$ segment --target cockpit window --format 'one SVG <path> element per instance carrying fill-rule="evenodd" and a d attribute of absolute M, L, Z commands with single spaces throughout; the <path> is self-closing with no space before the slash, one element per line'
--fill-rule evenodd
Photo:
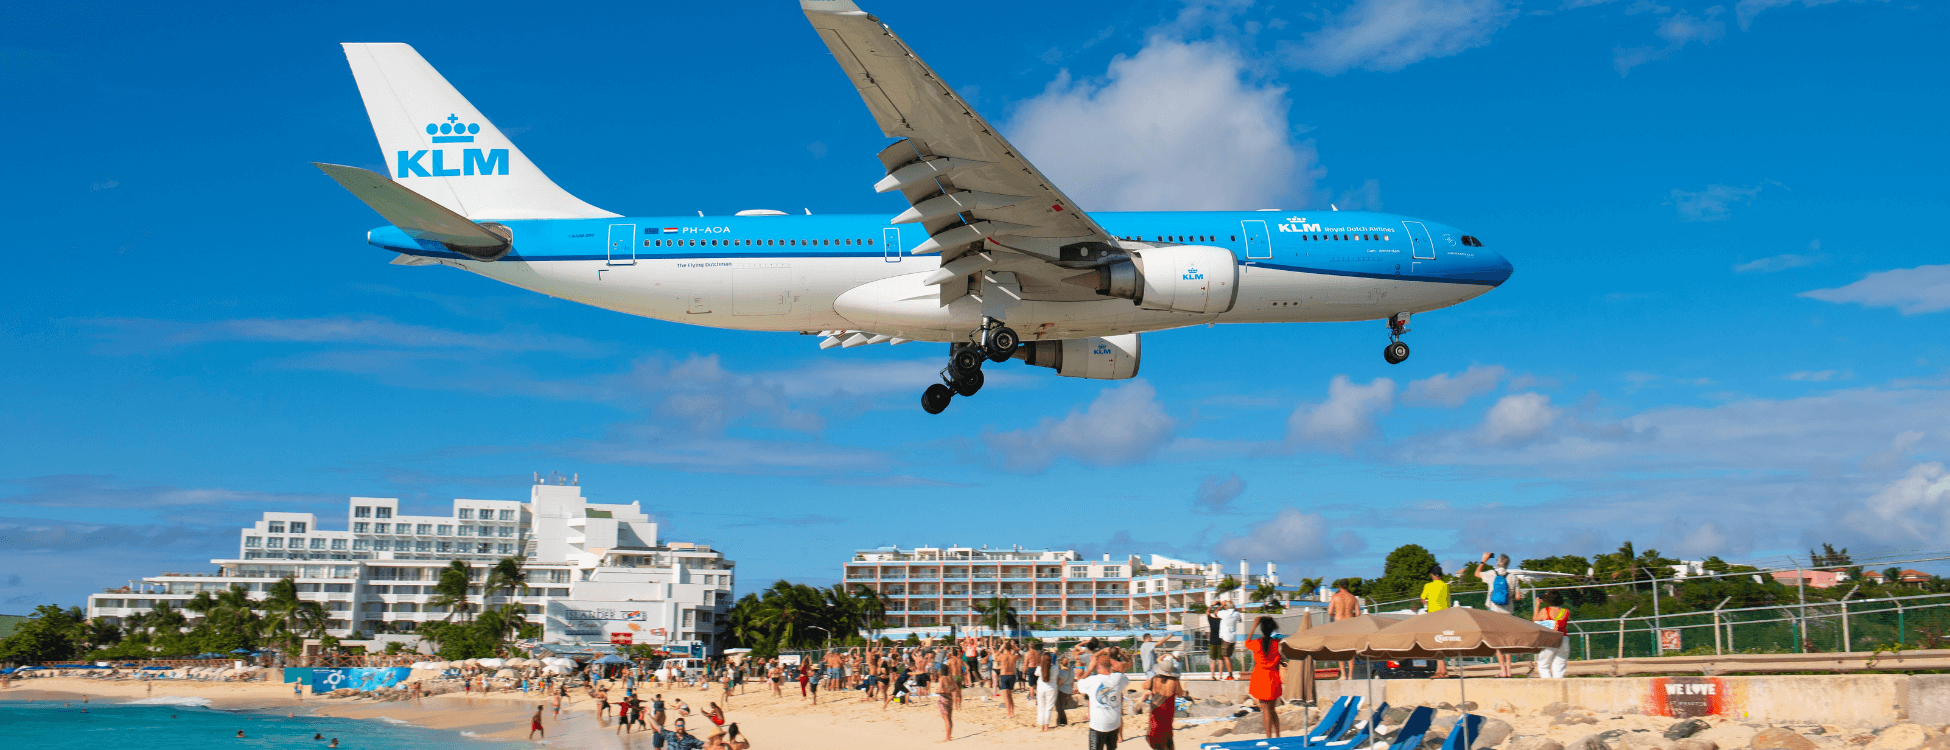
<path fill-rule="evenodd" d="M 1467 235 L 1463 235 L 1461 238 L 1461 244 L 1473 247 L 1481 247 L 1484 245 L 1477 238 Z"/>

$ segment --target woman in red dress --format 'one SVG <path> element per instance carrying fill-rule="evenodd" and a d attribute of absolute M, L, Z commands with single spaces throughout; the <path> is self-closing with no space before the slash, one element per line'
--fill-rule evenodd
<path fill-rule="evenodd" d="M 1259 637 L 1245 642 L 1253 658 L 1249 689 L 1249 694 L 1260 703 L 1267 737 L 1279 737 L 1281 728 L 1276 710 L 1277 704 L 1283 693 L 1282 668 L 1285 661 L 1279 650 L 1279 641 L 1275 638 L 1277 626 L 1272 617 L 1262 616 L 1258 620 Z"/>

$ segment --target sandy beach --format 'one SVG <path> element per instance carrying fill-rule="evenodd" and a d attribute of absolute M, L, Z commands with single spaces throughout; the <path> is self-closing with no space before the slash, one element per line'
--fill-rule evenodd
<path fill-rule="evenodd" d="M 72 678 L 44 678 L 19 682 L 0 694 L 0 700 L 54 700 L 115 702 L 206 698 L 213 708 L 283 710 L 297 714 L 406 722 L 429 728 L 456 731 L 484 740 L 526 742 L 527 719 L 543 698 L 512 693 L 438 695 L 415 702 L 311 697 L 293 701 L 288 683 L 157 683 L 151 696 L 142 682 L 105 682 Z M 796 684 L 780 699 L 757 687 L 732 698 L 726 712 L 760 750 L 790 745 L 797 750 L 842 750 L 939 745 L 943 726 L 932 702 L 887 706 L 861 700 L 856 690 L 823 695 L 817 706 L 799 698 Z M 955 712 L 954 745 L 975 748 L 1008 748 L 1012 750 L 1075 749 L 1086 745 L 1081 709 L 1070 709 L 1071 725 L 1043 733 L 1033 726 L 1034 708 L 1025 694 L 1017 694 L 1017 718 L 1008 719 L 1000 701 L 979 688 L 966 691 L 963 708 Z M 613 721 L 596 716 L 594 701 L 581 694 L 565 704 L 559 717 L 544 711 L 547 736 L 535 744 L 575 750 L 651 750 L 651 739 L 642 732 L 618 737 Z M 1495 710 L 1493 697 L 1480 714 L 1510 723 L 1516 736 L 1548 737 L 1566 746 L 1583 737 L 1613 730 L 1656 736 L 1676 722 L 1668 717 L 1571 712 L 1590 720 L 1572 724 L 1554 723 L 1552 717 Z M 1258 739 L 1259 717 L 1255 714 L 1241 721 L 1230 719 L 1180 728 L 1175 734 L 1179 747 L 1194 747 L 1202 740 Z M 1710 741 L 1718 748 L 1744 748 L 1764 725 L 1708 716 L 1711 727 L 1693 738 Z M 682 688 L 663 692 L 665 699 L 680 698 L 699 713 L 719 692 Z M 1827 727 L 1813 738 L 1818 746 L 1841 746 L 1847 738 L 1871 727 Z M 1125 746 L 1143 748 L 1144 718 L 1126 717 Z M 686 721 L 693 734 L 708 736 L 711 724 L 696 712 Z M 1290 732 L 1299 725 L 1300 707 L 1281 709 Z M 1253 731 L 1231 732 L 1238 725 L 1251 726 Z"/>

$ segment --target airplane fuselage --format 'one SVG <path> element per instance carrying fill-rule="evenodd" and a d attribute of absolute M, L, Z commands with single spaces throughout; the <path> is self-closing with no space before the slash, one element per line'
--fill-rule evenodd
<path fill-rule="evenodd" d="M 937 288 L 921 281 L 941 260 L 907 253 L 929 236 L 916 224 L 891 224 L 882 215 L 762 216 L 504 220 L 512 235 L 513 252 L 493 262 L 479 261 L 387 226 L 369 232 L 369 243 L 429 262 L 455 266 L 525 289 L 624 313 L 680 323 L 756 331 L 864 330 L 908 340 L 962 341 L 983 322 L 980 296 L 963 296 L 944 305 Z M 1006 318 L 1025 340 L 1073 339 L 1168 329 L 1204 323 L 1261 323 L 1371 320 L 1444 308 L 1486 293 L 1511 275 L 1510 263 L 1453 227 L 1412 217 L 1360 211 L 1092 212 L 1092 216 L 1127 248 L 1190 245 L 1225 248 L 1240 265 L 1236 300 L 1225 313 L 1197 314 L 1144 309 L 1126 299 L 1076 296 L 1079 290 L 1025 287 Z"/>

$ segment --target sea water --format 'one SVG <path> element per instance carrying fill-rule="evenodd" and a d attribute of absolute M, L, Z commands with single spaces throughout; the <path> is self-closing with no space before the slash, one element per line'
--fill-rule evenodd
<path fill-rule="evenodd" d="M 454 732 L 430 730 L 394 722 L 307 716 L 286 717 L 286 711 L 233 711 L 208 708 L 206 700 L 197 698 L 166 698 L 123 703 L 40 701 L 0 701 L 0 748 L 102 750 L 186 750 L 208 748 L 302 748 L 323 750 L 332 738 L 338 738 L 340 748 L 352 750 L 413 750 L 450 749 L 463 746 L 488 747 Z M 521 747 L 523 743 L 495 743 L 494 748 Z M 325 739 L 313 741 L 314 734 L 322 734 Z M 240 729 L 246 738 L 235 738 Z"/>

